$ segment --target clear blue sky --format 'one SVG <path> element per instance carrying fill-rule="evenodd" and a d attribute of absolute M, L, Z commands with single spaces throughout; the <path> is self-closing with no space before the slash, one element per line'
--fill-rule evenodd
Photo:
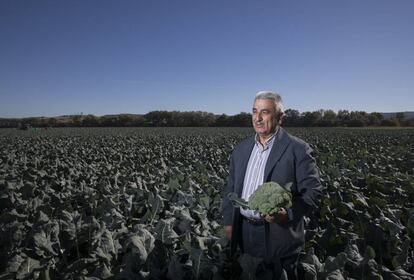
<path fill-rule="evenodd" d="M 98 115 L 124 113 L 145 113 L 154 110 L 206 111 L 216 113 L 236 114 L 250 111 L 253 97 L 258 90 L 276 90 L 283 96 L 285 107 L 305 111 L 323 109 L 340 109 L 388 112 L 414 110 L 414 0 L 318 0 L 306 1 L 284 0 L 203 0 L 138 0 L 134 1 L 74 0 L 58 1 L 0 0 L 0 117 L 53 116 L 83 112 Z"/>

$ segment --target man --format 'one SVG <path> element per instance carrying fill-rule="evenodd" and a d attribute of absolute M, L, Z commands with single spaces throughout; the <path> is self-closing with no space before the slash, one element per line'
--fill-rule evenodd
<path fill-rule="evenodd" d="M 297 279 L 297 264 L 299 254 L 303 247 L 305 239 L 304 226 L 304 216 L 317 206 L 322 195 L 322 188 L 319 178 L 319 172 L 314 159 L 311 155 L 311 149 L 307 143 L 287 133 L 281 126 L 282 120 L 284 115 L 281 97 L 274 92 L 262 91 L 257 93 L 254 101 L 252 113 L 252 122 L 256 135 L 246 139 L 236 146 L 231 156 L 228 183 L 224 193 L 223 210 L 225 235 L 231 240 L 233 252 L 238 244 L 243 252 L 256 257 L 265 258 L 268 263 L 272 263 L 276 280 L 284 269 L 290 279 Z M 231 191 L 246 200 L 262 183 L 270 181 L 276 182 L 282 186 L 292 182 L 292 207 L 288 209 L 281 208 L 277 214 L 263 216 L 253 211 L 233 207 L 227 196 Z"/>

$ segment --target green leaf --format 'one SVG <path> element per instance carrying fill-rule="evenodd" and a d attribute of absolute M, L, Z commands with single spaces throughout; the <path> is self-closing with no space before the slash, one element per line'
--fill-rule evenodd
<path fill-rule="evenodd" d="M 178 236 L 174 230 L 173 231 L 173 226 L 175 219 L 176 218 L 171 218 L 169 219 L 161 219 L 157 224 L 154 230 L 156 234 L 155 237 L 163 243 L 168 244 L 173 244 Z"/>
<path fill-rule="evenodd" d="M 42 257 L 57 255 L 55 251 L 53 250 L 51 241 L 50 240 L 50 236 L 48 236 L 44 231 L 40 231 L 42 232 L 35 233 L 33 237 L 37 254 Z"/>
<path fill-rule="evenodd" d="M 334 271 L 343 269 L 347 261 L 347 257 L 345 253 L 344 252 L 340 252 L 335 258 L 330 256 L 327 258 L 322 268 L 322 271 L 323 275 L 327 276 L 334 272 Z"/>
<path fill-rule="evenodd" d="M 209 261 L 206 258 L 202 250 L 198 249 L 192 249 L 191 252 L 190 256 L 192 263 L 192 269 L 194 277 L 194 279 L 200 279 L 202 275 L 204 279 L 209 277 L 206 277 L 205 273 L 211 273 L 211 271 L 208 266 Z"/>
<path fill-rule="evenodd" d="M 322 264 L 317 257 L 314 252 L 314 248 L 312 246 L 308 251 L 305 257 L 302 261 L 302 263 L 313 265 L 315 272 L 320 272 L 322 268 Z"/>
<path fill-rule="evenodd" d="M 407 261 L 408 256 L 410 248 L 411 242 L 411 240 L 407 238 L 404 241 L 400 247 L 401 249 L 401 253 L 398 255 L 393 257 L 392 262 L 394 268 L 401 268 Z"/>
<path fill-rule="evenodd" d="M 235 207 L 241 207 L 245 209 L 250 209 L 248 205 L 248 202 L 238 197 L 237 194 L 232 192 L 233 193 L 229 193 L 228 196 L 229 199 L 232 203 L 234 208 Z"/>
<path fill-rule="evenodd" d="M 22 263 L 19 268 L 16 275 L 16 279 L 23 279 L 27 278 L 32 275 L 33 272 L 41 268 L 40 263 L 38 260 L 33 259 L 29 257 L 27 257 Z"/>

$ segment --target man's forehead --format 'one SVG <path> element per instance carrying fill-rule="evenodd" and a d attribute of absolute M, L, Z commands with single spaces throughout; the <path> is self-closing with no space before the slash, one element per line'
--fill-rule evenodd
<path fill-rule="evenodd" d="M 267 99 L 256 99 L 253 104 L 253 109 L 273 109 L 275 108 L 275 104 L 274 101 Z"/>

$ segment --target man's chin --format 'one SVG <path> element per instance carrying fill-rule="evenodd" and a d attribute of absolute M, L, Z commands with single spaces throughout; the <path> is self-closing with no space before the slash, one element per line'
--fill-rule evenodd
<path fill-rule="evenodd" d="M 264 136 L 268 135 L 267 131 L 266 131 L 262 129 L 255 129 L 255 132 L 260 136 Z"/>

